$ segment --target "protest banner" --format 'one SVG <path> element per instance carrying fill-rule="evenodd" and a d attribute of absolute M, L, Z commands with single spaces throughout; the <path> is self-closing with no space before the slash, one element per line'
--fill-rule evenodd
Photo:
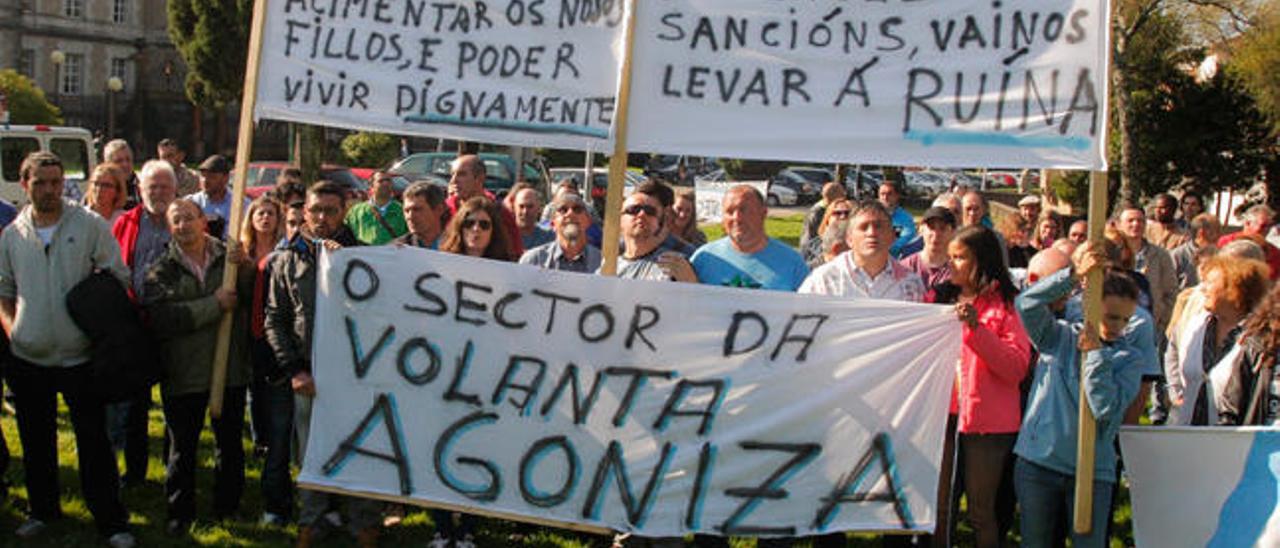
<path fill-rule="evenodd" d="M 695 180 L 696 220 L 701 223 L 714 222 L 720 222 L 722 217 L 722 203 L 724 195 L 730 188 L 740 185 L 746 185 L 754 187 L 762 197 L 768 197 L 768 181 L 744 181 L 743 182 Z"/>
<path fill-rule="evenodd" d="M 629 138 L 634 151 L 677 150 L 681 153 L 766 159 L 953 167 L 1104 168 L 1109 14 L 1106 0 L 1030 0 L 1017 2 L 937 1 L 883 1 L 669 0 L 640 5 L 632 108 L 648 116 L 636 116 Z"/>
<path fill-rule="evenodd" d="M 960 343 L 954 312 L 949 307 L 632 280 L 559 272 L 404 247 L 345 249 L 321 257 L 313 354 L 316 388 L 311 435 L 299 480 L 302 486 L 531 520 L 666 536 L 694 532 L 762 536 L 796 535 L 845 530 L 932 531 L 944 431 Z"/>
<path fill-rule="evenodd" d="M 668 0 L 638 3 L 632 76 L 634 83 L 627 151 L 779 160 L 953 167 L 1104 168 L 1109 13 L 1106 0 L 887 2 L 740 0 Z M 465 138 L 503 144 L 606 150 L 619 92 L 626 1 L 479 0 L 463 3 L 429 3 L 423 0 L 319 4 L 290 0 L 271 4 L 264 54 L 269 73 L 263 79 L 257 114 L 269 118 L 395 133 Z"/>
<path fill-rule="evenodd" d="M 261 78 L 257 117 L 395 134 L 419 134 L 523 146 L 606 150 L 615 107 L 625 3 L 584 0 L 477 0 L 473 2 L 429 2 L 425 0 L 385 0 L 377 2 L 319 2 L 285 0 L 270 2 L 262 61 L 268 71 Z"/>
<path fill-rule="evenodd" d="M 1133 507 L 1134 539 L 1137 546 L 1280 547 L 1280 428 L 1124 427 L 1120 434 Z"/>

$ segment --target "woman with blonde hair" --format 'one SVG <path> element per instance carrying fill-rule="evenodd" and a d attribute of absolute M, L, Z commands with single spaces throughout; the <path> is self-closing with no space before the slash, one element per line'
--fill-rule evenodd
<path fill-rule="evenodd" d="M 128 197 L 126 182 L 118 168 L 108 162 L 98 165 L 93 171 L 90 178 L 87 192 L 83 200 L 84 208 L 98 215 L 112 225 L 123 212 L 125 203 Z"/>
<path fill-rule="evenodd" d="M 272 525 L 283 525 L 288 521 L 293 505 L 289 465 L 293 416 L 293 394 L 286 375 L 278 366 L 265 335 L 265 311 L 267 288 L 270 278 L 270 266 L 278 244 L 284 236 L 284 206 L 268 193 L 251 202 L 245 212 L 237 238 L 246 260 L 242 267 L 253 268 L 255 275 L 251 308 L 250 341 L 252 372 L 250 387 L 250 418 L 256 449 L 264 458 L 261 478 L 264 512 L 262 522 Z"/>
<path fill-rule="evenodd" d="M 846 198 L 837 198 L 828 202 L 823 216 L 813 238 L 809 238 L 801 250 L 802 256 L 812 269 L 827 262 L 826 252 L 829 248 L 828 244 L 824 244 L 824 237 L 827 233 L 827 229 L 832 225 L 842 222 L 847 226 L 854 204 Z"/>
<path fill-rule="evenodd" d="M 1265 296 L 1269 286 L 1269 270 L 1264 262 L 1214 257 L 1204 261 L 1201 287 L 1204 310 L 1179 325 L 1177 331 L 1170 334 L 1168 347 L 1165 354 L 1165 373 L 1170 404 L 1168 425 L 1214 425 L 1219 423 L 1211 374 L 1219 364 L 1234 359 L 1233 350 L 1253 307 Z"/>

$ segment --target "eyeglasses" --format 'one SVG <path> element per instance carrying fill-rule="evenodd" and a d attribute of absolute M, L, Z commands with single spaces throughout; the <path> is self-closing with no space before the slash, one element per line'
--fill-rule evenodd
<path fill-rule="evenodd" d="M 651 217 L 656 217 L 658 210 L 655 206 L 644 204 L 634 204 L 623 209 L 622 213 L 626 215 L 635 216 L 643 213 Z"/>
<path fill-rule="evenodd" d="M 836 218 L 845 219 L 849 218 L 850 214 L 851 214 L 851 210 L 833 210 L 831 213 L 832 216 Z"/>
<path fill-rule="evenodd" d="M 477 228 L 482 231 L 487 231 L 491 229 L 492 225 L 491 221 L 484 219 L 464 219 L 461 224 L 461 226 L 464 230 Z"/>
<path fill-rule="evenodd" d="M 306 211 L 314 215 L 337 215 L 340 211 L 340 207 L 330 206 L 326 206 L 314 205 L 307 208 Z"/>
<path fill-rule="evenodd" d="M 562 215 L 570 213 L 577 214 L 585 212 L 585 208 L 579 204 L 573 204 L 571 205 L 565 205 L 559 206 L 556 210 L 557 213 Z"/>

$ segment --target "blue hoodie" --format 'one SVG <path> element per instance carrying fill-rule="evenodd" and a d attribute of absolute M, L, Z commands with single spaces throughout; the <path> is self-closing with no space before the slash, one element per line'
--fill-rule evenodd
<path fill-rule="evenodd" d="M 1015 302 L 1029 337 L 1041 356 L 1036 364 L 1024 419 L 1014 450 L 1017 455 L 1033 463 L 1069 476 L 1075 476 L 1081 372 L 1077 346 L 1082 323 L 1057 319 L 1050 307 L 1051 303 L 1069 295 L 1074 287 L 1070 269 L 1063 269 L 1024 291 Z M 1095 480 L 1110 483 L 1115 482 L 1117 458 L 1115 443 L 1126 410 L 1140 390 L 1145 352 L 1134 347 L 1131 336 L 1115 341 L 1104 341 L 1103 348 L 1085 353 L 1084 386 L 1097 426 L 1095 465 Z"/>

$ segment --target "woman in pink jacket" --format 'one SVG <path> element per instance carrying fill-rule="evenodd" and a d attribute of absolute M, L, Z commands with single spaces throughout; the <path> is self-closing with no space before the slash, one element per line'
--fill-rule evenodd
<path fill-rule="evenodd" d="M 953 284 L 959 289 L 956 311 L 964 330 L 962 351 L 956 385 L 959 420 L 959 471 L 968 503 L 968 514 L 979 547 L 997 547 L 1003 544 L 1004 533 L 1012 519 L 1013 506 L 1011 492 L 1006 504 L 998 504 L 1002 480 L 1012 463 L 1012 451 L 1021 421 L 1020 386 L 1030 363 L 1030 343 L 1013 303 L 1017 291 L 1010 279 L 995 233 L 981 225 L 961 229 L 949 245 Z"/>

